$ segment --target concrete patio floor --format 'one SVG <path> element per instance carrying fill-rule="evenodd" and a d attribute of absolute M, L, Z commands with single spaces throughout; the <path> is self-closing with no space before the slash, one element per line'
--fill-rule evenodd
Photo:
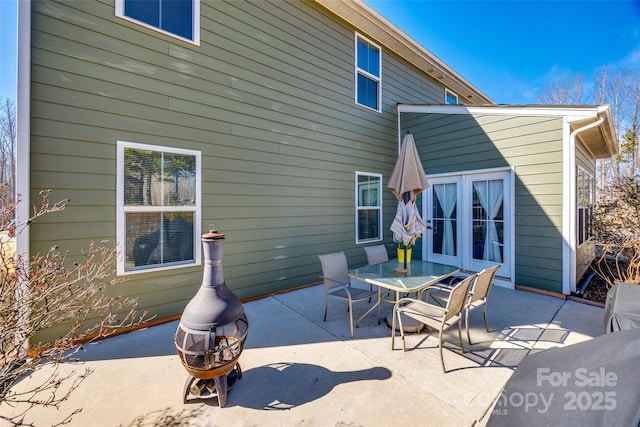
<path fill-rule="evenodd" d="M 461 426 L 484 425 L 490 416 L 493 403 L 518 364 L 529 352 L 582 341 L 603 334 L 603 308 L 527 292 L 494 287 L 489 300 L 489 333 L 485 333 L 481 310 L 472 311 L 470 323 L 473 346 L 465 343 L 465 355 L 457 353 L 457 333 L 454 329 L 446 335 L 444 358 L 448 373 L 441 372 L 436 339 L 424 332 L 407 336 L 407 352 L 401 351 L 401 341 L 397 338 L 395 351 L 391 350 L 390 330 L 383 321 L 378 325 L 375 313 L 370 314 L 355 331 L 355 339 L 350 339 L 346 305 L 331 300 L 327 322 L 323 322 L 324 299 L 322 286 L 315 286 L 243 304 L 251 327 L 240 361 L 244 377 L 230 390 L 226 407 L 219 408 L 215 399 L 182 403 L 182 391 L 187 374 L 177 356 L 173 343 L 176 321 L 85 345 L 77 363 L 65 363 L 60 370 L 83 372 L 86 367 L 93 371 L 58 411 L 54 408 L 34 408 L 27 412 L 26 420 L 38 426 L 54 425 L 75 409 L 81 409 L 68 425 L 79 426 L 368 426 L 408 425 Z M 19 385 L 26 387 L 47 372 L 43 369 Z M 356 317 L 370 307 L 366 303 L 355 305 Z M 385 303 L 382 316 L 391 311 L 391 305 Z"/>

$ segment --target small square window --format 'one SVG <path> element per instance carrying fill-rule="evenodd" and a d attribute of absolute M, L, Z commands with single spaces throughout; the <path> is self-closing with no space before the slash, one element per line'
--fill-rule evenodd
<path fill-rule="evenodd" d="M 117 194 L 117 239 L 123 251 L 123 255 L 118 262 L 118 274 L 146 271 L 163 268 L 197 264 L 200 259 L 196 238 L 199 234 L 200 188 L 200 152 L 118 141 Z"/>
<path fill-rule="evenodd" d="M 356 243 L 364 243 L 378 241 L 382 241 L 382 175 L 362 172 L 356 172 Z"/>
<path fill-rule="evenodd" d="M 115 0 L 115 4 L 116 16 L 131 20 L 143 25 L 194 43 L 199 45 L 200 0 Z"/>
<path fill-rule="evenodd" d="M 447 89 L 445 89 L 445 103 L 448 104 L 458 104 L 458 96 L 454 93 L 450 91 Z"/>
<path fill-rule="evenodd" d="M 355 83 L 356 91 L 355 95 L 356 99 L 356 103 L 380 112 L 381 108 L 381 48 L 356 33 L 355 49 L 356 67 L 356 79 Z"/>

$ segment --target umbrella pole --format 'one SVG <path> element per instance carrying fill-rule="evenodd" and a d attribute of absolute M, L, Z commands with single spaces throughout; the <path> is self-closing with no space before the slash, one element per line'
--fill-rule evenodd
<path fill-rule="evenodd" d="M 405 244 L 404 251 L 404 268 L 406 271 L 407 267 L 407 248 Z"/>
<path fill-rule="evenodd" d="M 404 245 L 404 265 L 403 267 L 406 272 L 407 269 L 407 245 Z M 409 193 L 404 193 L 403 195 L 403 199 L 404 203 L 406 203 L 410 200 L 410 196 Z"/>

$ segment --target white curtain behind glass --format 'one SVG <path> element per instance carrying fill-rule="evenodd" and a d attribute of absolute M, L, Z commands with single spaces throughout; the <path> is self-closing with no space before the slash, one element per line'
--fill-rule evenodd
<path fill-rule="evenodd" d="M 434 186 L 435 194 L 442 208 L 445 219 L 444 222 L 444 228 L 442 246 L 442 255 L 448 255 L 455 256 L 454 237 L 452 221 L 451 215 L 452 215 L 456 205 L 456 197 L 457 193 L 456 184 L 438 184 Z"/>
<path fill-rule="evenodd" d="M 487 223 L 483 256 L 483 260 L 498 262 L 502 262 L 502 258 L 500 250 L 500 244 L 498 236 L 497 228 L 495 224 L 495 216 L 498 214 L 503 202 L 503 180 L 493 180 L 491 181 L 482 181 L 474 182 L 473 185 L 482 206 L 487 216 Z"/>

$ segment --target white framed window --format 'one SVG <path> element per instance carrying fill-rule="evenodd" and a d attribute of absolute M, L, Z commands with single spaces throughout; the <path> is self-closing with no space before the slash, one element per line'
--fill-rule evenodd
<path fill-rule="evenodd" d="M 117 271 L 119 275 L 196 265 L 200 263 L 199 239 L 200 233 L 201 179 L 201 151 L 196 151 L 122 141 L 117 141 L 117 168 L 116 231 L 117 240 L 122 252 L 117 264 Z"/>
<path fill-rule="evenodd" d="M 445 88 L 445 104 L 458 104 L 458 95 L 452 92 Z"/>
<path fill-rule="evenodd" d="M 356 104 L 381 112 L 382 74 L 382 50 L 379 46 L 357 33 L 355 35 L 355 100 Z"/>
<path fill-rule="evenodd" d="M 576 195 L 577 193 L 577 246 L 581 245 L 593 237 L 592 225 L 593 207 L 595 199 L 594 192 L 594 176 L 582 167 L 578 166 L 578 174 L 576 182 L 577 188 Z"/>
<path fill-rule="evenodd" d="M 198 45 L 200 44 L 200 0 L 115 0 L 115 13 L 117 17 L 123 18 L 158 31 Z"/>
<path fill-rule="evenodd" d="M 356 209 L 355 215 L 356 231 L 356 244 L 374 242 L 382 240 L 382 175 L 374 173 L 356 172 L 355 179 L 355 187 Z"/>

